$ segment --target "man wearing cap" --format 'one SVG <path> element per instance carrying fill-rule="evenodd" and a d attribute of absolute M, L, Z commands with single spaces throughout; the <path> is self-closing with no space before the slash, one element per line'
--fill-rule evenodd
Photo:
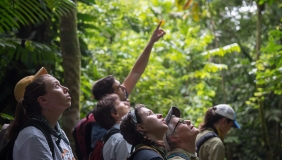
<path fill-rule="evenodd" d="M 195 144 L 196 136 L 198 135 L 199 131 L 198 129 L 193 126 L 190 120 L 185 120 L 181 119 L 181 114 L 180 110 L 176 107 L 171 107 L 165 119 L 166 122 L 168 126 L 168 129 L 165 135 L 164 140 L 166 148 L 168 152 L 166 156 L 167 160 L 198 160 L 196 153 L 195 154 L 196 149 Z"/>
<path fill-rule="evenodd" d="M 236 115 L 234 111 L 229 105 L 225 104 L 220 104 L 213 107 L 209 108 L 205 115 L 204 120 L 200 127 L 200 132 L 196 138 L 196 142 L 197 152 L 200 160 L 224 160 L 225 156 L 225 149 L 223 141 L 225 136 L 231 128 L 232 127 L 241 129 L 240 128 L 240 127 L 236 120 Z"/>

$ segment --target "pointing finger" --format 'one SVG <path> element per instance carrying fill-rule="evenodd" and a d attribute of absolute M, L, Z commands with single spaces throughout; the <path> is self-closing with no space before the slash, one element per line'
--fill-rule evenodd
<path fill-rule="evenodd" d="M 159 29 L 163 21 L 161 20 L 158 25 L 156 29 L 156 30 L 160 30 Z"/>

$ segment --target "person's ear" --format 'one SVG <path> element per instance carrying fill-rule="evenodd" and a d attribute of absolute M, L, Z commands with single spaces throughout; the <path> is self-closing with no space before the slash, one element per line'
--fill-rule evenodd
<path fill-rule="evenodd" d="M 143 132 L 147 131 L 146 127 L 145 126 L 141 124 L 137 124 L 136 130 L 137 129 L 139 131 Z"/>
<path fill-rule="evenodd" d="M 119 119 L 119 115 L 116 113 L 118 112 L 114 113 L 111 113 L 111 115 L 114 119 L 118 120 L 116 119 Z"/>
<path fill-rule="evenodd" d="M 224 119 L 226 118 L 221 118 L 219 121 L 220 126 L 224 126 Z"/>
<path fill-rule="evenodd" d="M 228 121 L 227 118 L 223 118 L 222 121 L 222 125 L 228 125 Z"/>
<path fill-rule="evenodd" d="M 47 104 L 48 102 L 48 100 L 43 96 L 39 96 L 37 99 L 40 104 Z"/>
<path fill-rule="evenodd" d="M 169 137 L 170 141 L 173 142 L 177 142 L 178 141 L 178 137 L 173 135 Z"/>

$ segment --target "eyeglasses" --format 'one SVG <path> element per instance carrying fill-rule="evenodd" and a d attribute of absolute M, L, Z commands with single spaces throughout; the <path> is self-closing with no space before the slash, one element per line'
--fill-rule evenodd
<path fill-rule="evenodd" d="M 177 127 L 180 123 L 185 124 L 186 124 L 185 120 L 181 119 L 180 118 L 175 126 L 173 131 L 170 136 L 172 136 L 174 133 Z M 166 132 L 166 139 L 169 145 L 172 143 L 169 139 L 168 135 L 167 134 Z"/>
<path fill-rule="evenodd" d="M 180 123 L 185 124 L 186 124 L 185 120 L 181 119 L 180 118 L 175 126 L 173 131 L 172 134 L 174 133 L 177 127 Z"/>

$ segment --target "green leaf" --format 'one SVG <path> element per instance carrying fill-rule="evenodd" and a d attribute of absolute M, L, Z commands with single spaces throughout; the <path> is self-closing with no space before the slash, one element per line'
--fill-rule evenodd
<path fill-rule="evenodd" d="M 14 120 L 14 117 L 13 117 L 9 115 L 4 113 L 0 113 L 0 117 L 1 117 L 8 120 Z"/>

